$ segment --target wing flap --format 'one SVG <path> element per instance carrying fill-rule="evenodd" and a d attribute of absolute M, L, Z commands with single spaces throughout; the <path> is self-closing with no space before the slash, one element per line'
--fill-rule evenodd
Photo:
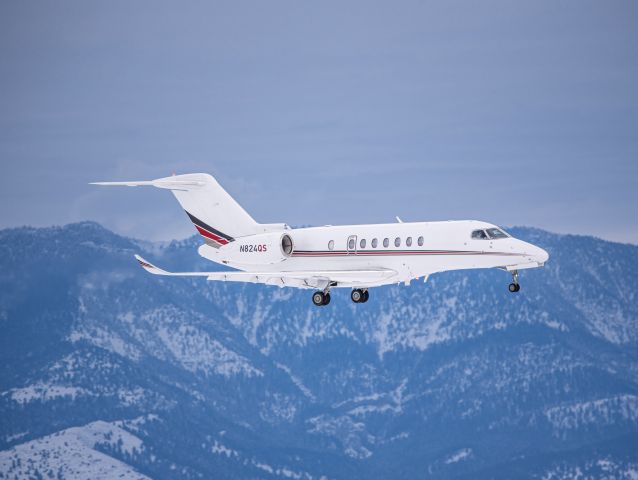
<path fill-rule="evenodd" d="M 170 272 L 155 266 L 138 255 L 134 256 L 145 270 L 155 275 L 176 276 L 202 276 L 211 281 L 221 281 L 255 283 L 260 283 L 281 286 L 288 286 L 300 288 L 326 288 L 331 282 L 344 283 L 373 283 L 388 279 L 396 275 L 395 270 L 383 269 L 316 271 L 286 271 L 264 272 L 231 271 L 223 272 Z"/>

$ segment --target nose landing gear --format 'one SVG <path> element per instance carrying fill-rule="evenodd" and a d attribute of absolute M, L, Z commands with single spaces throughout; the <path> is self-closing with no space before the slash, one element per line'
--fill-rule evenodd
<path fill-rule="evenodd" d="M 515 293 L 520 291 L 520 285 L 518 281 L 518 273 L 516 270 L 512 272 L 512 283 L 509 284 L 508 288 L 511 293 Z"/>

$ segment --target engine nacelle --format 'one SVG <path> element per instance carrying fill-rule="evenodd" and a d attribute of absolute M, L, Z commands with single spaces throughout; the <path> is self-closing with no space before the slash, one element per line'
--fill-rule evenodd
<path fill-rule="evenodd" d="M 288 233 L 282 232 L 275 232 L 271 233 L 260 234 L 236 239 L 219 250 L 219 256 L 229 263 L 233 263 L 246 265 L 273 264 L 283 262 L 291 256 L 294 250 L 294 244 L 292 238 Z"/>

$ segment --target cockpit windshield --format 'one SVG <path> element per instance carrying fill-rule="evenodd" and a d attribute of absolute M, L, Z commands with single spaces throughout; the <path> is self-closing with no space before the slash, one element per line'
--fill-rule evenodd
<path fill-rule="evenodd" d="M 502 230 L 498 228 L 490 228 L 483 230 L 476 230 L 472 232 L 471 237 L 473 239 L 481 240 L 494 239 L 498 239 L 507 238 L 510 236 Z"/>
<path fill-rule="evenodd" d="M 490 238 L 493 239 L 508 238 L 508 235 L 502 230 L 498 228 L 490 228 L 486 230 Z"/>
<path fill-rule="evenodd" d="M 471 236 L 473 240 L 474 239 L 483 240 L 489 238 L 484 230 L 477 230 L 473 231 Z"/>

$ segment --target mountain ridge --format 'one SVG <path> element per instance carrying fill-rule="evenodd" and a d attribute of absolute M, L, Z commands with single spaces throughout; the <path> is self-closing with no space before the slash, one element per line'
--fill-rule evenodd
<path fill-rule="evenodd" d="M 441 478 L 509 478 L 522 472 L 541 478 L 567 478 L 579 468 L 588 475 L 631 478 L 638 465 L 634 446 L 638 437 L 638 310 L 636 306 L 638 247 L 583 236 L 554 234 L 538 229 L 513 227 L 512 234 L 546 248 L 551 256 L 546 268 L 521 273 L 522 290 L 517 296 L 507 292 L 508 275 L 498 271 L 451 272 L 433 275 L 427 283 L 373 289 L 369 303 L 356 306 L 338 289 L 328 309 L 313 308 L 307 291 L 149 276 L 131 258 L 135 252 L 170 268 L 211 268 L 196 252 L 197 237 L 159 244 L 120 237 L 92 221 L 57 227 L 0 230 L 0 322 L 2 329 L 0 471 L 10 478 L 29 460 L 20 446 L 72 428 L 85 428 L 97 421 L 115 437 L 119 428 L 141 439 L 140 449 L 132 456 L 103 443 L 93 447 L 151 478 L 378 478 L 411 476 Z M 32 460 L 31 472 L 45 470 L 46 462 Z M 153 419 L 131 428 L 135 418 Z"/>

